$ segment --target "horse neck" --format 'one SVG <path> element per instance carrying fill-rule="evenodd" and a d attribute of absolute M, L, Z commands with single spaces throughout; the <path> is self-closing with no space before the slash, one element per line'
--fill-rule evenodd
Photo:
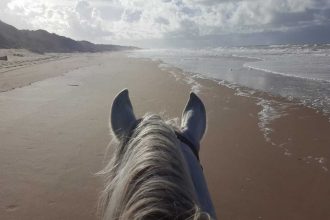
<path fill-rule="evenodd" d="M 103 197 L 105 205 L 104 215 L 106 219 L 157 219 L 157 217 L 164 219 L 187 219 L 199 212 L 198 202 L 190 175 L 186 164 L 175 135 L 173 129 L 162 121 L 159 116 L 151 115 L 142 120 L 132 135 L 131 139 L 127 143 L 124 139 L 117 149 L 115 153 L 114 158 L 108 168 L 113 167 L 108 172 L 108 181 Z"/>
<path fill-rule="evenodd" d="M 183 143 L 181 143 L 181 148 L 180 148 L 182 152 L 188 167 L 189 172 L 194 186 L 195 191 L 197 194 L 197 196 L 201 209 L 206 212 L 210 214 L 210 216 L 214 219 L 216 219 L 216 216 L 214 208 L 208 189 L 206 181 L 204 176 L 202 167 L 200 163 L 196 157 L 192 152 L 190 148 Z"/>

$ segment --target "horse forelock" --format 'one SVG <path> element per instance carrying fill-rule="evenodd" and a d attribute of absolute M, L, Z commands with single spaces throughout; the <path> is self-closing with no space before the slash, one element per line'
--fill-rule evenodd
<path fill-rule="evenodd" d="M 174 132 L 175 128 L 167 122 L 163 121 L 161 117 L 157 115 L 149 114 L 144 117 L 132 130 L 128 136 L 123 138 L 116 144 L 113 156 L 109 163 L 100 173 L 106 176 L 106 186 L 100 198 L 100 209 L 104 219 L 200 219 L 209 218 L 209 216 L 201 212 L 191 178 L 185 161 L 181 151 L 179 148 L 180 144 Z"/>

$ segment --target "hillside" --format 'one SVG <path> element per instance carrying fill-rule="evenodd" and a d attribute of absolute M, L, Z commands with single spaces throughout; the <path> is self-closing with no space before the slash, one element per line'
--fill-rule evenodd
<path fill-rule="evenodd" d="M 31 31 L 29 30 L 19 30 L 12 26 L 0 21 L 0 48 L 7 49 L 11 48 L 20 49 L 27 49 L 33 52 L 43 53 L 48 52 L 68 53 L 71 52 L 92 52 L 115 51 L 137 49 L 139 49 L 135 47 L 114 45 L 94 44 L 90 42 L 86 41 L 76 41 L 72 39 L 47 32 L 48 31 L 42 30 Z"/>

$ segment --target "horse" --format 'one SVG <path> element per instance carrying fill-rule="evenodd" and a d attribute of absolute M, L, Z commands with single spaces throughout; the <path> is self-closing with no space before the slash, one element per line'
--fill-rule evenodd
<path fill-rule="evenodd" d="M 112 145 L 114 146 L 112 158 L 100 173 L 105 179 L 105 186 L 101 193 L 99 207 L 102 219 L 107 220 L 117 219 L 126 220 L 145 220 L 162 219 L 166 220 L 201 219 L 216 219 L 215 212 L 199 160 L 200 142 L 206 130 L 206 113 L 204 103 L 192 92 L 182 114 L 181 128 L 171 120 L 166 121 L 156 114 L 148 114 L 137 120 L 129 97 L 128 89 L 124 89 L 115 98 L 112 104 L 110 118 L 110 131 L 113 136 Z"/>

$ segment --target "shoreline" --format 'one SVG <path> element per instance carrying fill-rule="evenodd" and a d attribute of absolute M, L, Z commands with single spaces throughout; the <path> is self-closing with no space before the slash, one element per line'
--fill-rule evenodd
<path fill-rule="evenodd" d="M 219 219 L 326 219 L 330 217 L 328 207 L 330 195 L 330 173 L 327 169 L 330 156 L 330 124 L 322 114 L 303 106 L 259 94 L 266 102 L 258 105 L 260 99 L 237 95 L 235 90 L 208 79 L 195 78 L 185 74 L 177 68 L 165 69 L 157 62 L 141 58 L 128 58 L 126 53 L 83 54 L 79 55 L 74 59 L 66 59 L 24 68 L 29 74 L 29 78 L 21 77 L 24 71 L 20 70 L 13 71 L 18 77 L 13 85 L 23 84 L 35 80 L 31 85 L 0 93 L 0 167 L 2 167 L 0 175 L 0 219 L 96 219 L 96 204 L 98 193 L 101 189 L 101 180 L 92 175 L 102 168 L 104 155 L 107 145 L 110 140 L 108 129 L 109 110 L 113 97 L 123 88 L 129 88 L 132 101 L 137 115 L 141 116 L 147 112 L 162 113 L 168 118 L 180 117 L 190 91 L 194 89 L 205 103 L 208 117 L 208 130 L 202 142 L 200 156 L 209 188 Z M 260 112 L 269 113 L 272 109 L 267 107 L 267 100 L 278 111 L 283 111 L 280 117 L 264 122 L 264 128 L 268 133 L 269 142 L 260 128 Z M 58 69 L 52 68 L 54 63 L 62 66 Z"/>
<path fill-rule="evenodd" d="M 261 65 L 259 62 L 270 61 L 271 57 L 266 53 L 258 55 L 261 60 L 257 61 L 241 60 L 235 56 L 227 56 L 228 51 L 223 54 L 219 54 L 211 50 L 209 51 L 210 57 L 206 56 L 204 50 L 204 53 L 196 51 L 173 53 L 175 50 L 166 52 L 159 50 L 147 50 L 144 52 L 131 52 L 130 57 L 142 58 L 145 57 L 156 61 L 161 60 L 163 66 L 175 66 L 181 68 L 184 72 L 219 82 L 222 84 L 235 89 L 240 88 L 244 90 L 251 90 L 250 92 L 268 93 L 271 96 L 278 97 L 282 97 L 291 101 L 296 101 L 308 107 L 321 111 L 328 116 L 330 122 L 330 104 L 329 100 L 330 88 L 329 80 L 326 80 L 327 72 L 322 65 L 319 70 L 312 65 L 300 74 L 290 73 L 289 69 L 285 74 L 277 74 L 275 70 L 271 67 L 255 68 Z M 294 67 L 297 63 L 296 57 L 292 62 L 293 68 L 292 72 L 297 71 Z M 313 75 L 313 70 L 320 77 L 317 81 Z M 305 76 L 307 70 L 311 71 L 310 76 Z M 290 60 L 284 62 L 287 69 Z M 319 72 L 323 70 L 323 75 Z M 275 61 L 277 56 L 275 55 Z"/>
<path fill-rule="evenodd" d="M 245 97 L 251 99 L 259 108 L 259 123 L 258 123 L 260 130 L 265 138 L 265 141 L 278 148 L 282 148 L 286 156 L 290 156 L 293 154 L 287 151 L 289 150 L 272 142 L 271 138 L 272 134 L 276 128 L 276 120 L 284 121 L 286 117 L 291 115 L 293 110 L 299 109 L 311 115 L 315 115 L 316 117 L 320 117 L 320 120 L 323 121 L 322 126 L 326 126 L 328 119 L 330 125 L 330 119 L 328 115 L 316 108 L 313 108 L 309 106 L 305 106 L 300 100 L 294 98 L 290 100 L 286 97 L 283 97 L 279 95 L 274 95 L 267 92 L 261 91 L 238 85 L 229 83 L 225 81 L 217 79 L 213 79 L 201 76 L 201 74 L 191 73 L 185 73 L 185 71 L 176 67 L 162 67 L 164 63 L 160 62 L 159 64 L 164 70 L 174 74 L 181 74 L 185 77 L 191 79 L 187 83 L 192 85 L 192 91 L 194 91 L 194 86 L 199 88 L 205 86 L 204 84 L 216 86 L 216 85 L 232 90 L 233 95 L 241 97 Z M 305 156 L 303 160 L 308 161 L 305 163 L 312 163 L 310 156 Z M 319 157 L 322 158 L 320 163 L 324 165 L 328 159 L 321 156 Z M 327 172 L 329 170 L 327 166 L 322 166 L 322 169 Z M 197 94 L 201 91 L 195 90 Z M 275 125 L 272 124 L 274 121 Z"/>

